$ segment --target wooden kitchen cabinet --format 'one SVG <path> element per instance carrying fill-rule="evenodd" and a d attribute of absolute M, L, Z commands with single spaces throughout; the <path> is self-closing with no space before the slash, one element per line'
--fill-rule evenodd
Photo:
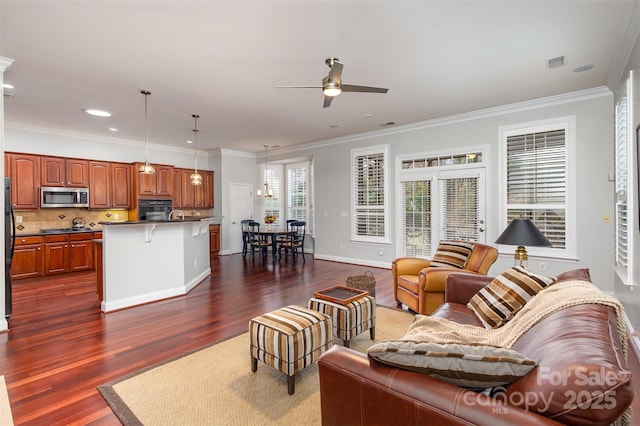
<path fill-rule="evenodd" d="M 181 169 L 181 204 L 180 208 L 195 208 L 195 194 L 194 185 L 191 184 L 190 179 L 191 174 L 193 174 L 193 170 L 185 169 Z"/>
<path fill-rule="evenodd" d="M 214 171 L 203 171 L 203 185 L 202 185 L 204 192 L 204 208 L 214 208 L 214 190 L 213 192 L 214 184 Z"/>
<path fill-rule="evenodd" d="M 11 275 L 13 279 L 17 279 L 39 277 L 43 275 L 43 244 L 42 237 L 38 236 L 15 236 L 15 247 L 14 254 L 11 266 Z"/>
<path fill-rule="evenodd" d="M 10 153 L 5 154 L 9 160 L 4 162 L 9 164 L 9 172 L 11 191 L 11 202 L 15 210 L 35 209 L 39 209 L 40 187 L 40 156 L 27 154 Z"/>
<path fill-rule="evenodd" d="M 64 187 L 89 187 L 89 161 L 85 160 L 68 158 L 42 156 L 40 161 L 41 169 L 41 186 Z"/>
<path fill-rule="evenodd" d="M 182 196 L 181 198 L 182 190 L 182 186 L 181 184 L 182 180 L 181 173 L 181 169 L 175 167 L 172 172 L 172 189 L 171 194 L 173 209 L 178 209 L 182 208 Z"/>
<path fill-rule="evenodd" d="M 88 270 L 93 268 L 93 251 L 94 247 L 93 238 L 93 233 L 81 233 L 79 234 L 73 234 L 69 235 L 70 250 L 69 251 L 69 268 L 70 272 Z"/>
<path fill-rule="evenodd" d="M 63 273 L 69 272 L 69 239 L 67 234 L 58 234 L 56 235 L 48 235 L 44 237 L 44 274 L 47 275 Z"/>
<path fill-rule="evenodd" d="M 138 176 L 134 178 L 135 186 L 135 194 L 138 196 L 158 196 L 164 198 L 168 198 L 172 195 L 171 192 L 173 188 L 173 166 L 152 164 L 156 172 L 155 174 L 151 174 L 139 173 L 138 170 L 144 163 L 134 163 L 131 168 L 132 169 L 131 173 Z"/>
<path fill-rule="evenodd" d="M 131 208 L 131 168 L 129 164 L 94 161 L 89 161 L 89 168 L 90 173 L 89 184 L 89 208 L 96 209 L 101 209 L 118 208 L 127 209 Z"/>
<path fill-rule="evenodd" d="M 84 232 L 75 234 L 62 234 L 48 235 L 44 236 L 44 275 L 55 274 L 88 270 L 93 268 L 93 232 Z"/>
<path fill-rule="evenodd" d="M 212 260 L 218 256 L 220 249 L 220 225 L 209 225 L 210 239 L 210 259 Z"/>
<path fill-rule="evenodd" d="M 198 170 L 203 179 L 203 185 L 191 185 L 190 176 L 194 173 L 194 169 L 178 169 L 180 172 L 180 203 L 177 208 L 214 208 L 213 195 L 213 180 L 214 172 L 212 171 Z M 173 205 L 176 205 L 175 200 Z"/>

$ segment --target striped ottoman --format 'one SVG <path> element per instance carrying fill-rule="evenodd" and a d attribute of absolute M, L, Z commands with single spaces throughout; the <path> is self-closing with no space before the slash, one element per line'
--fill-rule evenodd
<path fill-rule="evenodd" d="M 249 324 L 251 363 L 252 372 L 257 371 L 257 361 L 259 360 L 286 374 L 288 383 L 288 394 L 292 395 L 295 390 L 295 374 L 313 363 L 327 350 L 332 346 L 332 322 L 330 317 L 317 311 L 294 305 L 286 307 L 252 318 Z"/>
<path fill-rule="evenodd" d="M 354 337 L 369 329 L 371 341 L 375 339 L 376 309 L 376 305 L 375 298 L 371 296 L 364 296 L 356 300 L 347 304 L 340 304 L 317 298 L 311 298 L 308 303 L 309 308 L 325 314 L 331 317 L 333 322 L 333 335 L 338 338 L 343 340 L 344 347 L 349 347 L 349 341 Z"/>

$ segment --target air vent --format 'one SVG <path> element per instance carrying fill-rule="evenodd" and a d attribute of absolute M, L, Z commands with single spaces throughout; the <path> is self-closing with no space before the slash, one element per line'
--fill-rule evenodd
<path fill-rule="evenodd" d="M 561 67 L 564 65 L 565 60 L 564 56 L 558 56 L 558 57 L 547 59 L 547 66 L 549 69 Z"/>
<path fill-rule="evenodd" d="M 392 121 L 391 121 L 384 123 L 380 124 L 381 127 L 384 127 L 391 126 L 396 124 L 396 122 Z"/>
<path fill-rule="evenodd" d="M 13 97 L 13 94 L 9 93 L 4 93 L 4 97 L 6 98 L 10 98 Z"/>

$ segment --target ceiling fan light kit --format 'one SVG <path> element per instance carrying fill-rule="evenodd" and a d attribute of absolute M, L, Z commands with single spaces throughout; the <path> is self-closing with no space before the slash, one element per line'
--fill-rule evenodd
<path fill-rule="evenodd" d="M 275 86 L 278 88 L 321 88 L 324 95 L 324 100 L 323 107 L 326 108 L 330 106 L 334 97 L 339 95 L 343 92 L 377 93 L 387 93 L 389 89 L 376 87 L 355 85 L 342 84 L 341 77 L 343 65 L 338 58 L 332 57 L 325 59 L 326 65 L 330 68 L 330 72 L 322 81 L 322 86 Z"/>

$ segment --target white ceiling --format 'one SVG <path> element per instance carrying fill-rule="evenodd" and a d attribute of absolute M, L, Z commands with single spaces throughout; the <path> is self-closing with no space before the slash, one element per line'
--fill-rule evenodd
<path fill-rule="evenodd" d="M 632 1 L 621 1 L 450 1 L 181 1 L 56 1 L 0 0 L 0 56 L 16 60 L 4 78 L 16 88 L 5 91 L 5 119 L 7 126 L 25 126 L 144 141 L 144 97 L 139 90 L 149 90 L 149 143 L 184 147 L 193 134 L 193 113 L 200 114 L 198 149 L 226 148 L 261 153 L 265 144 L 285 147 L 378 130 L 384 122 L 405 124 L 606 85 L 622 41 Z M 330 56 L 338 57 L 344 65 L 343 83 L 387 87 L 389 94 L 344 93 L 333 100 L 332 107 L 324 109 L 321 89 L 278 89 L 278 85 L 319 85 L 329 70 L 323 61 Z M 81 110 L 92 107 L 106 109 L 115 114 L 107 119 L 88 116 Z M 566 66 L 548 70 L 546 59 L 565 55 Z M 572 70 L 588 63 L 595 68 L 578 74 Z"/>

